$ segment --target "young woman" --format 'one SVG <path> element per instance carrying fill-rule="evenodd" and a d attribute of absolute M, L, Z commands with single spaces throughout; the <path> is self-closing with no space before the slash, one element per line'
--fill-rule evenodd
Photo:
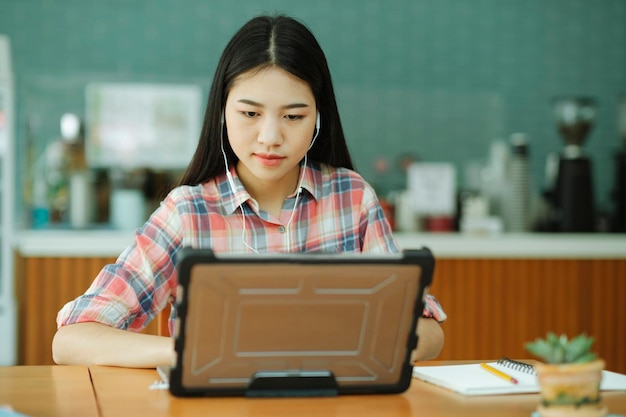
<path fill-rule="evenodd" d="M 151 367 L 172 362 L 173 342 L 171 338 L 137 333 L 174 299 L 177 282 L 176 255 L 184 246 L 212 248 L 215 252 L 248 253 L 274 252 L 393 253 L 399 250 L 372 188 L 354 171 L 339 117 L 330 74 L 324 54 L 311 32 L 296 20 L 285 16 L 269 17 L 253 18 L 234 35 L 222 54 L 211 87 L 199 144 L 181 184 L 168 195 L 142 228 L 137 231 L 134 241 L 113 264 L 105 266 L 85 293 L 64 306 L 57 316 L 58 329 L 52 345 L 54 361 L 60 364 L 98 364 L 135 367 Z M 443 344 L 443 333 L 438 323 L 445 319 L 445 314 L 435 299 L 429 296 L 418 330 L 420 343 L 415 359 L 436 357 Z"/>

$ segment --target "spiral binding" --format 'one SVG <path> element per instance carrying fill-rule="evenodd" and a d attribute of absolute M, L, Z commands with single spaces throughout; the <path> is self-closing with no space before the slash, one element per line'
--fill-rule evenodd
<path fill-rule="evenodd" d="M 529 364 L 511 359 L 506 357 L 501 357 L 503 358 L 498 359 L 497 364 L 501 365 L 507 368 L 524 373 L 531 374 L 535 374 L 536 372 L 534 366 Z"/>

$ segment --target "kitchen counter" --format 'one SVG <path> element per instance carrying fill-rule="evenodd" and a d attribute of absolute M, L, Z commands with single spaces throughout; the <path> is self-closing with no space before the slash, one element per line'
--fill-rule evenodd
<path fill-rule="evenodd" d="M 475 236 L 456 233 L 395 233 L 401 248 L 415 248 L 427 245 L 438 258 L 521 258 L 556 259 L 626 259 L 626 234 L 542 234 L 538 233 L 518 234 L 504 234 L 496 236 Z M 101 230 L 44 230 L 42 231 L 23 231 L 18 234 L 13 242 L 15 250 L 25 257 L 117 257 L 133 240 L 135 232 L 127 231 Z"/>
<path fill-rule="evenodd" d="M 494 236 L 476 236 L 457 233 L 396 233 L 396 238 L 399 244 L 403 248 L 415 247 L 421 244 L 430 248 L 436 257 L 451 258 L 511 258 L 554 259 L 626 259 L 626 234 L 568 234 L 534 233 L 503 234 Z"/>
<path fill-rule="evenodd" d="M 20 232 L 14 241 L 14 248 L 22 257 L 116 257 L 134 240 L 134 232 L 130 231 L 102 230 L 32 230 Z"/>

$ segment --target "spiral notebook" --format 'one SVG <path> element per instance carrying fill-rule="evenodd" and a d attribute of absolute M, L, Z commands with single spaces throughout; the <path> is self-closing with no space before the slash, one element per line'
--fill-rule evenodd
<path fill-rule="evenodd" d="M 486 364 L 518 380 L 517 385 L 481 368 L 481 363 L 456 365 L 430 366 L 415 366 L 413 370 L 413 377 L 467 396 L 510 394 L 537 393 L 539 390 L 534 367 L 529 364 L 507 358 L 502 358 L 497 361 Z M 604 370 L 600 389 L 604 391 L 613 390 L 626 391 L 626 375 Z"/>

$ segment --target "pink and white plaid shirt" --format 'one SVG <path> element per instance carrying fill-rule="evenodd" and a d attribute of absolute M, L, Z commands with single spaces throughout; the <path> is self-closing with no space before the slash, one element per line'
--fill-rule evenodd
<path fill-rule="evenodd" d="M 115 263 L 105 266 L 85 293 L 67 304 L 59 312 L 57 318 L 58 326 L 81 322 L 98 322 L 118 328 L 140 331 L 169 303 L 174 301 L 177 283 L 176 256 L 182 247 L 209 248 L 216 252 L 240 253 L 253 252 L 398 253 L 399 249 L 372 187 L 354 171 L 310 163 L 305 168 L 301 192 L 294 210 L 296 193 L 285 199 L 279 219 L 262 210 L 241 183 L 234 169 L 230 170 L 236 187 L 233 193 L 225 173 L 201 185 L 177 187 L 167 196 L 143 227 L 137 230 L 134 241 L 120 256 Z M 443 321 L 447 316 L 435 298 L 428 295 L 423 315 Z"/>

